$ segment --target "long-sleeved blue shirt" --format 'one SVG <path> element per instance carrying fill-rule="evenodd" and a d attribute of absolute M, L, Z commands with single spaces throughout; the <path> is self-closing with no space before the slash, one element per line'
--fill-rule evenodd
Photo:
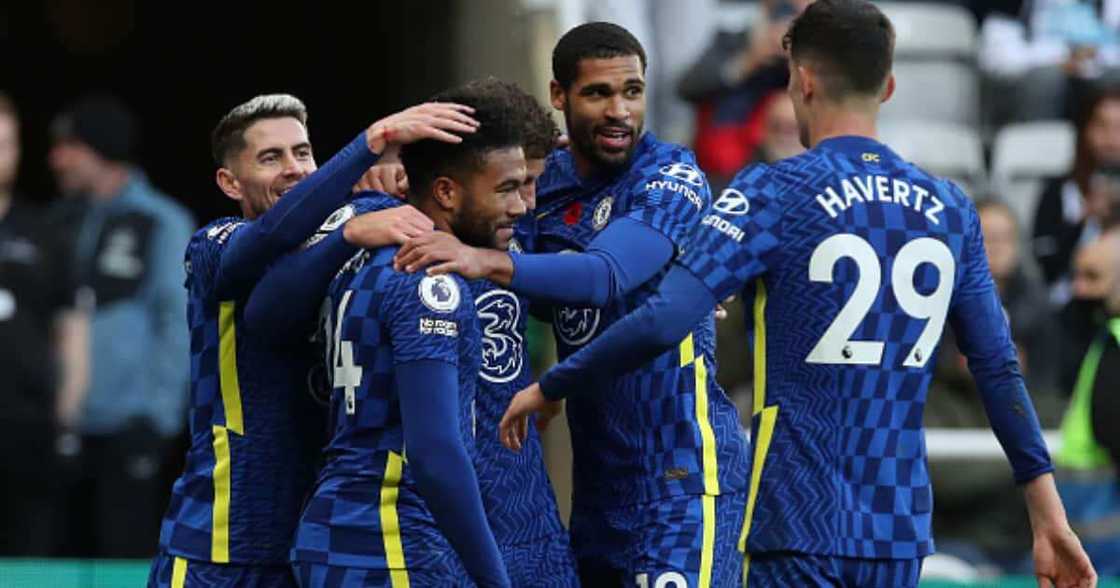
<path fill-rule="evenodd" d="M 968 197 L 949 182 L 932 177 L 873 140 L 857 136 L 828 139 L 808 153 L 776 164 L 745 169 L 733 180 L 698 227 L 693 243 L 645 304 L 553 370 L 541 381 L 546 394 L 554 398 L 604 394 L 600 386 L 589 386 L 635 367 L 670 346 L 719 300 L 741 293 L 753 309 L 746 323 L 755 348 L 755 390 L 752 425 L 755 447 L 745 539 L 747 552 L 785 551 L 867 558 L 919 558 L 933 552 L 930 522 L 932 505 L 921 415 L 945 321 L 952 323 L 984 400 L 988 416 L 1020 483 L 1053 469 L 1019 371 L 1015 349 L 987 264 L 977 214 Z"/>
<path fill-rule="evenodd" d="M 296 562 L 330 563 L 338 566 L 395 571 L 405 579 L 408 569 L 454 569 L 459 560 L 477 585 L 506 586 L 510 582 L 487 522 L 472 461 L 475 450 L 475 393 L 481 361 L 479 324 L 471 291 L 461 277 L 398 273 L 391 267 L 396 246 L 373 251 L 363 251 L 349 261 L 332 281 L 324 332 L 330 334 L 325 349 L 331 388 L 331 439 L 326 447 L 327 460 L 295 534 L 291 557 Z M 446 578 L 449 585 L 461 578 Z"/>
<path fill-rule="evenodd" d="M 308 239 L 350 194 L 351 187 L 377 158 L 368 149 L 363 134 L 286 193 L 272 208 L 256 219 L 221 218 L 194 233 L 186 252 L 190 356 L 190 441 L 184 472 L 175 483 L 161 530 L 160 548 L 174 556 L 219 563 L 284 565 L 299 512 L 313 479 L 324 434 L 322 411 L 309 394 L 308 383 L 316 355 L 308 342 L 279 341 L 247 319 L 247 307 L 259 279 L 276 259 Z M 281 293 L 258 301 L 283 307 L 288 302 Z"/>

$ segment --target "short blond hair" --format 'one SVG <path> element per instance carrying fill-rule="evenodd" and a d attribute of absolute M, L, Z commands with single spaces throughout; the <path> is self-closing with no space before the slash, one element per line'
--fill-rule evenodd
<path fill-rule="evenodd" d="M 307 128 L 307 111 L 303 102 L 291 94 L 267 94 L 257 96 L 233 108 L 221 119 L 211 134 L 212 155 L 217 166 L 223 166 L 230 155 L 245 148 L 244 132 L 258 120 L 276 118 L 295 118 Z"/>

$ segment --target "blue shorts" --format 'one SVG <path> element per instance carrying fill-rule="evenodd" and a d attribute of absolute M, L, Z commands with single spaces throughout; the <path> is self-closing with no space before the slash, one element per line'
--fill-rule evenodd
<path fill-rule="evenodd" d="M 293 588 L 297 585 L 288 565 L 265 566 L 259 565 L 219 564 L 176 557 L 163 552 L 153 560 L 147 586 L 154 588 Z"/>
<path fill-rule="evenodd" d="M 516 545 L 500 545 L 499 549 L 508 572 L 513 588 L 579 588 L 580 584 L 576 572 L 575 561 L 570 547 L 568 535 L 564 532 L 527 543 Z"/>
<path fill-rule="evenodd" d="M 917 587 L 923 559 L 868 559 L 813 555 L 791 552 L 769 552 L 751 556 L 745 565 L 747 576 L 744 588 L 759 588 L 797 586 L 809 588 L 817 587 L 902 588 Z"/>
<path fill-rule="evenodd" d="M 464 569 L 451 574 L 440 571 L 420 570 L 408 571 L 400 570 L 396 571 L 352 568 L 305 562 L 293 562 L 292 570 L 301 588 L 387 588 L 407 585 L 418 588 L 427 587 L 472 587 L 476 585 L 468 579 Z"/>
<path fill-rule="evenodd" d="M 572 543 L 579 566 L 580 578 L 585 587 L 613 585 L 668 588 L 688 588 L 700 586 L 715 588 L 738 587 L 741 581 L 742 557 L 736 546 L 745 518 L 746 492 L 716 496 L 682 496 L 614 509 L 600 510 L 576 508 L 572 514 Z"/>

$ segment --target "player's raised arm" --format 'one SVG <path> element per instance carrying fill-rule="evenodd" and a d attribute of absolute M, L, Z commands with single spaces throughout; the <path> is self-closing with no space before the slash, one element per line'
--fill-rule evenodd
<path fill-rule="evenodd" d="M 1053 468 L 1037 417 L 1020 372 L 1016 350 L 1011 338 L 1010 329 L 987 264 L 978 216 L 973 208 L 970 213 L 960 280 L 950 307 L 950 320 L 981 395 L 991 425 L 1011 464 L 1016 482 L 1023 485 L 1033 531 L 1036 574 L 1061 586 L 1095 584 L 1096 577 L 1088 558 L 1070 527 L 1053 481 Z"/>
<path fill-rule="evenodd" d="M 692 328 L 715 308 L 717 301 L 707 286 L 684 267 L 674 264 L 659 286 L 658 291 L 639 308 L 614 324 L 589 344 L 549 370 L 540 381 L 515 395 L 499 426 L 500 440 L 511 449 L 518 450 L 528 431 L 528 415 L 545 409 L 548 402 L 559 401 L 579 391 L 602 390 L 603 384 L 621 375 L 638 368 L 679 344 Z"/>
<path fill-rule="evenodd" d="M 414 208 L 389 195 L 369 193 L 340 208 L 328 218 L 318 231 L 299 248 L 276 261 L 254 287 L 245 308 L 245 324 L 257 335 L 275 341 L 290 340 L 310 334 L 318 317 L 321 302 L 332 278 L 341 266 L 361 248 L 372 248 L 403 243 L 408 239 L 433 230 L 432 220 Z"/>
<path fill-rule="evenodd" d="M 486 278 L 539 302 L 601 307 L 633 290 L 658 274 L 675 256 L 709 206 L 711 199 L 708 184 L 689 156 L 686 161 L 661 161 L 649 166 L 655 171 L 635 179 L 631 186 L 627 211 L 615 219 L 605 218 L 606 227 L 590 242 L 585 252 L 532 254 L 496 251 L 469 247 L 441 235 L 426 236 L 409 242 L 400 251 L 395 264 L 406 271 L 416 271 L 430 266 L 429 273 L 457 272 L 468 278 Z M 686 176 L 692 183 L 685 185 L 682 178 Z M 677 176 L 668 176 L 663 170 L 668 170 Z"/>
<path fill-rule="evenodd" d="M 221 167 L 217 173 L 217 183 L 229 197 L 239 201 L 244 215 L 249 221 L 233 232 L 222 254 L 216 285 L 221 298 L 243 293 L 259 279 L 270 262 L 303 242 L 350 194 L 351 188 L 374 163 L 387 146 L 428 138 L 454 142 L 461 140 L 455 133 L 473 132 L 478 124 L 469 116 L 470 108 L 461 105 L 428 103 L 410 108 L 375 122 L 317 171 L 305 124 L 307 114 L 293 97 L 263 97 L 262 102 L 255 100 L 235 109 L 220 122 L 214 133 L 214 156 Z M 254 141 L 262 123 L 277 128 L 267 141 Z"/>
<path fill-rule="evenodd" d="M 519 393 L 513 400 L 500 426 L 501 438 L 506 445 L 515 448 L 515 439 L 524 439 L 525 420 L 529 413 L 540 410 L 544 402 L 563 399 L 570 394 L 599 389 L 601 384 L 637 368 L 678 344 L 695 324 L 713 310 L 719 301 L 739 292 L 748 283 L 765 272 L 779 253 L 777 235 L 781 229 L 783 188 L 779 176 L 764 166 L 746 169 L 735 178 L 723 197 L 741 199 L 745 208 L 725 206 L 723 211 L 710 213 L 696 228 L 689 251 L 675 262 L 658 286 L 658 291 L 639 308 L 611 326 L 590 343 L 548 371 L 539 384 Z"/>

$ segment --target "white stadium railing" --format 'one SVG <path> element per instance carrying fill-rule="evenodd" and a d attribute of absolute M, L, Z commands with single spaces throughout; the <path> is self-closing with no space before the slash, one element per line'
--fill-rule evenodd
<path fill-rule="evenodd" d="M 932 460 L 965 460 L 976 461 L 1005 459 L 1003 451 L 991 429 L 958 429 L 932 428 L 926 430 L 926 442 L 928 458 Z M 1052 457 L 1060 449 L 1060 433 L 1055 430 L 1044 430 L 1043 435 Z"/>

